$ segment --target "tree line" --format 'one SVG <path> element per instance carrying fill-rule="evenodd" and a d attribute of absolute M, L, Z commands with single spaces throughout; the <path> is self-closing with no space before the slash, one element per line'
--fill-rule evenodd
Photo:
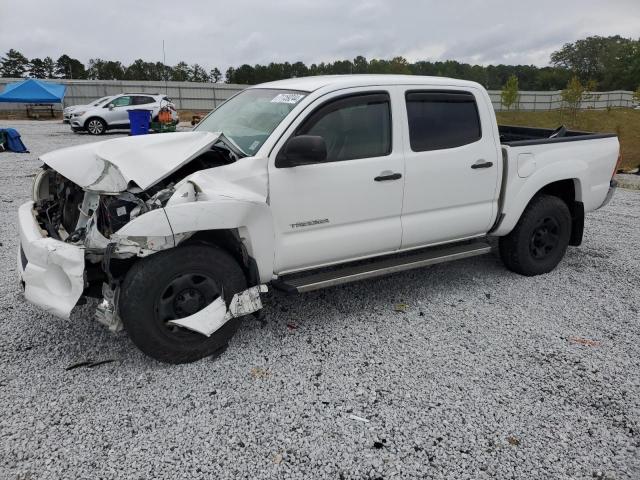
<path fill-rule="evenodd" d="M 198 82 L 222 82 L 238 84 L 254 84 L 287 78 L 331 74 L 403 74 L 445 76 L 475 81 L 492 90 L 501 89 L 512 76 L 517 77 L 519 88 L 525 90 L 558 90 L 566 87 L 573 77 L 600 90 L 635 90 L 640 84 L 640 39 L 636 40 L 619 36 L 602 37 L 594 36 L 567 44 L 551 54 L 549 67 L 539 67 L 528 65 L 473 65 L 452 60 L 442 61 L 418 61 L 411 63 L 401 56 L 390 59 L 368 59 L 360 55 L 353 59 L 307 65 L 302 62 L 288 62 L 250 65 L 246 64 L 228 68 L 224 76 L 217 67 L 209 70 L 198 64 L 190 65 L 183 61 L 171 66 L 158 62 L 150 62 L 139 59 L 127 66 L 119 61 L 91 58 L 87 65 L 63 53 L 55 62 L 51 57 L 29 59 L 15 49 L 11 49 L 0 60 L 0 75 L 4 77 L 60 78 L 67 79 L 185 81 Z"/>
<path fill-rule="evenodd" d="M 161 62 L 147 62 L 139 58 L 129 65 L 124 65 L 121 61 L 106 60 L 98 58 L 90 59 L 87 65 L 76 59 L 64 54 L 54 61 L 51 57 L 29 59 L 20 52 L 11 48 L 0 60 L 0 76 L 12 78 L 67 79 L 126 80 L 213 82 L 219 82 L 224 78 L 218 69 L 214 68 L 208 71 L 198 64 L 189 65 L 184 61 L 172 66 L 165 65 Z"/>

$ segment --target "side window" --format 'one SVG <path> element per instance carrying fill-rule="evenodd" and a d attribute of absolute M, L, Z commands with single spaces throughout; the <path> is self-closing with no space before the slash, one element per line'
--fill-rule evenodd
<path fill-rule="evenodd" d="M 110 102 L 111 103 L 116 107 L 129 106 L 131 103 L 131 97 L 127 96 L 123 96 L 117 98 Z"/>
<path fill-rule="evenodd" d="M 382 156 L 388 155 L 391 151 L 391 119 L 389 94 L 385 93 L 377 93 L 351 96 L 342 98 L 328 102 L 314 112 L 310 116 L 298 129 L 295 135 L 312 135 L 324 137 L 327 147 L 327 161 L 339 161 Z"/>
<path fill-rule="evenodd" d="M 133 105 L 141 105 L 155 103 L 155 99 L 153 97 L 145 96 L 135 96 L 131 98 L 133 99 Z"/>
<path fill-rule="evenodd" d="M 474 96 L 470 92 L 454 91 L 411 91 L 406 93 L 406 99 L 411 149 L 416 152 L 453 148 L 473 143 L 481 138 L 481 128 L 478 111 Z"/>

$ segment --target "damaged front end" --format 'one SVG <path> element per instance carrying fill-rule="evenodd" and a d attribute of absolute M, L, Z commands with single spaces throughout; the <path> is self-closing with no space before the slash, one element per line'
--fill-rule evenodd
<path fill-rule="evenodd" d="M 70 312 L 82 295 L 104 298 L 98 309 L 97 318 L 113 330 L 121 329 L 121 323 L 117 316 L 117 279 L 128 267 L 133 259 L 171 248 L 189 236 L 188 234 L 161 236 L 129 236 L 117 235 L 118 231 L 142 215 L 163 208 L 179 189 L 179 195 L 174 201 L 195 201 L 196 189 L 194 185 L 187 182 L 177 188 L 174 181 L 161 182 L 154 188 L 135 194 L 128 191 L 117 193 L 101 193 L 83 189 L 54 170 L 45 165 L 36 178 L 33 190 L 34 198 L 29 212 L 31 219 L 24 218 L 25 225 L 30 220 L 35 224 L 32 233 L 39 233 L 39 239 L 33 234 L 31 241 L 25 238 L 22 242 L 21 264 L 27 299 L 46 308 L 50 302 L 49 295 L 65 290 L 63 305 L 48 310 L 60 316 L 68 317 Z M 48 243 L 46 258 L 38 262 L 34 247 L 25 246 L 34 242 Z M 38 292 L 33 291 L 30 272 L 35 270 L 45 278 L 36 282 L 42 284 Z M 55 260 L 62 255 L 74 259 L 75 277 L 67 274 L 69 263 Z M 163 214 L 160 219 L 168 222 Z"/>
<path fill-rule="evenodd" d="M 119 285 L 124 275 L 137 259 L 174 247 L 198 232 L 187 232 L 174 234 L 165 211 L 165 207 L 198 200 L 199 187 L 185 178 L 196 172 L 232 163 L 238 159 L 238 153 L 224 144 L 224 137 L 197 137 L 197 145 L 188 147 L 191 153 L 180 161 L 165 162 L 157 174 L 158 178 L 152 181 L 149 170 L 155 165 L 149 162 L 146 170 L 120 166 L 106 159 L 104 153 L 98 149 L 94 157 L 86 160 L 89 164 L 74 170 L 70 168 L 66 158 L 49 160 L 43 156 L 44 165 L 34 181 L 33 200 L 22 205 L 19 210 L 20 246 L 18 263 L 26 299 L 58 316 L 66 318 L 83 295 L 102 299 L 97 309 L 96 318 L 112 330 L 120 330 L 123 324 L 118 316 Z M 160 224 L 167 228 L 155 228 L 167 235 L 152 235 L 154 229 L 143 226 Z M 203 315 L 193 325 L 182 326 L 197 331 Z M 129 139 L 120 139 L 96 145 L 119 142 L 126 146 Z M 123 147 L 118 150 L 111 145 L 111 150 L 122 153 Z M 143 224 L 142 228 L 131 228 L 137 224 Z M 137 162 L 134 155 L 128 162 Z M 81 176 L 77 171 L 85 169 Z"/>

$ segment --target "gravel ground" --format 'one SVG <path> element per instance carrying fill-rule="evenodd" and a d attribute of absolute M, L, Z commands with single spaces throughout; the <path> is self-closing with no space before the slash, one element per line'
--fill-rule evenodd
<path fill-rule="evenodd" d="M 588 216 L 584 246 L 570 249 L 558 269 L 547 275 L 528 279 L 506 271 L 495 256 L 480 257 L 296 297 L 274 294 L 266 308 L 267 322 L 247 320 L 222 357 L 182 366 L 162 365 L 139 354 L 124 333 L 111 334 L 93 320 L 90 307 L 79 308 L 70 322 L 58 319 L 24 303 L 15 279 L 16 208 L 29 197 L 37 155 L 52 149 L 95 140 L 87 135 L 74 135 L 58 123 L 15 122 L 32 154 L 0 154 L 0 399 L 0 479 L 206 478 L 397 479 L 415 478 L 640 479 L 640 331 L 638 327 L 640 282 L 640 192 L 620 189 L 610 205 Z M 65 369 L 86 359 L 114 361 L 90 368 Z M 407 304 L 404 312 L 393 311 L 399 303 Z"/>
<path fill-rule="evenodd" d="M 636 174 L 619 174 L 615 176 L 620 187 L 631 189 L 640 190 L 640 175 Z"/>

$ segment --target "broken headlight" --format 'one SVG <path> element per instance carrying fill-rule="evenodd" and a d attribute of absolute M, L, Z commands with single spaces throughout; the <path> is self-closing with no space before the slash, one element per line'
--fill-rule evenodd
<path fill-rule="evenodd" d="M 50 182 L 49 178 L 50 170 L 42 169 L 36 176 L 34 180 L 32 193 L 33 201 L 37 202 L 40 200 L 48 200 L 50 196 Z"/>

